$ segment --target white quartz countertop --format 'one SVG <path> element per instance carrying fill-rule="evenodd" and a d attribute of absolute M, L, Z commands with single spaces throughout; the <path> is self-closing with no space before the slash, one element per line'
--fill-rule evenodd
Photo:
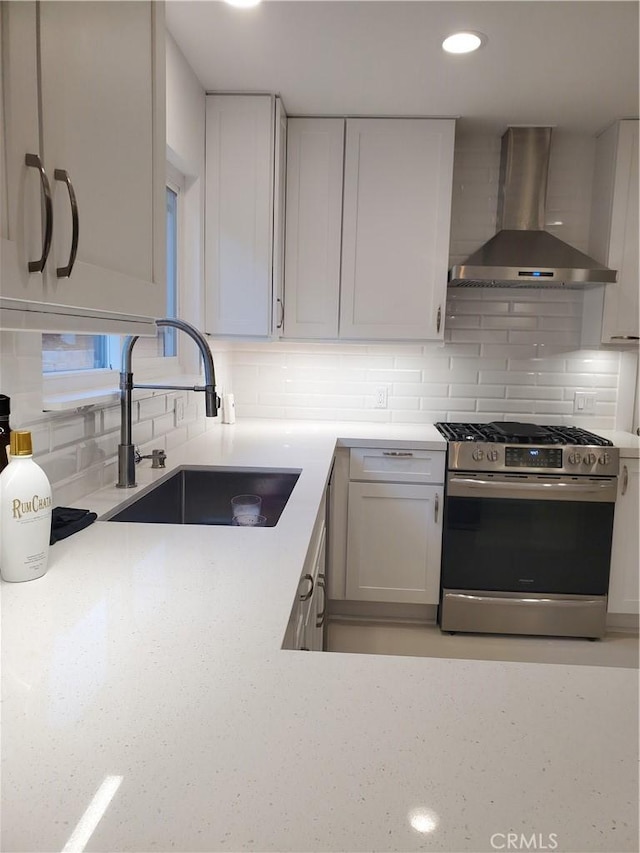
<path fill-rule="evenodd" d="M 218 425 L 171 454 L 167 464 L 210 464 L 297 468 L 302 472 L 277 527 L 254 529 L 99 522 L 52 547 L 49 573 L 32 583 L 2 585 L 2 849 L 6 851 L 415 851 L 505 851 L 509 832 L 536 837 L 537 848 L 564 851 L 637 851 L 638 674 L 630 669 L 284 651 L 281 644 L 336 443 L 443 449 L 446 445 L 434 427 L 265 421 Z M 101 514 L 130 495 L 111 487 L 81 502 Z M 157 475 L 144 461 L 137 469 L 142 486 Z"/>

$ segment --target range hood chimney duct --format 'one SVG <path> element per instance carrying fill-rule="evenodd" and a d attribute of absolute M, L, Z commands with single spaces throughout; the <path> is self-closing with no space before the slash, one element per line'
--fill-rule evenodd
<path fill-rule="evenodd" d="M 449 275 L 449 287 L 506 287 L 583 288 L 587 286 L 616 281 L 616 273 L 544 230 L 548 171 L 552 129 L 548 127 L 509 127 L 502 138 L 497 219 L 498 233 L 463 263 L 452 268 Z"/>

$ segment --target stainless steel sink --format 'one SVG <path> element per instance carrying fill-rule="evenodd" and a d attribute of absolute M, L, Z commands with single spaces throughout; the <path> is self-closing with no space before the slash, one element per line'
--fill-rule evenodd
<path fill-rule="evenodd" d="M 264 526 L 271 527 L 276 525 L 300 475 L 300 469 L 237 468 L 225 467 L 181 466 L 165 477 L 146 488 L 124 503 L 102 516 L 101 521 L 173 524 L 232 525 L 231 498 L 241 494 L 255 494 L 262 498 L 261 514 L 267 518 Z"/>

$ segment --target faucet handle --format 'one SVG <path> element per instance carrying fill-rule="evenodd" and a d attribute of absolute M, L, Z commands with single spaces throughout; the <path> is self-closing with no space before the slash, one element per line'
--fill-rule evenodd
<path fill-rule="evenodd" d="M 166 460 L 166 453 L 164 449 L 154 449 L 151 454 L 152 462 L 152 468 L 164 468 Z"/>
<path fill-rule="evenodd" d="M 137 463 L 144 459 L 152 459 L 152 469 L 165 468 L 166 457 L 166 453 L 164 449 L 153 449 L 150 455 L 141 455 L 136 447 L 135 454 L 135 462 Z"/>

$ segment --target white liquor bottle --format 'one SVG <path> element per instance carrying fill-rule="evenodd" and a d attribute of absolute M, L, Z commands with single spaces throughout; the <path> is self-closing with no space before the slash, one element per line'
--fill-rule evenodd
<path fill-rule="evenodd" d="M 31 432 L 18 430 L 11 433 L 10 450 L 10 462 L 0 474 L 0 572 L 4 581 L 17 582 L 31 580 L 43 576 L 47 569 L 51 531 L 52 495 L 50 483 L 42 468 L 33 461 Z"/>

